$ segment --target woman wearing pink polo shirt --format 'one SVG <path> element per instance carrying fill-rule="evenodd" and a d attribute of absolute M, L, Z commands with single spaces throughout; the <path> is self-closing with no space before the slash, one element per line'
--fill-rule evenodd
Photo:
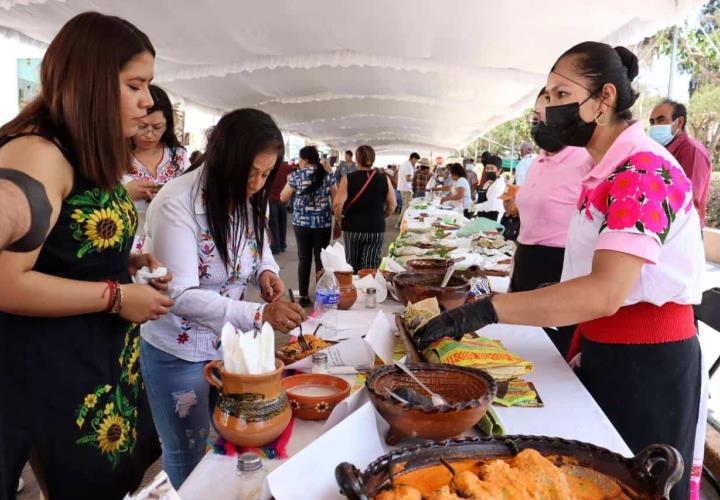
<path fill-rule="evenodd" d="M 582 178 L 592 169 L 592 159 L 584 148 L 564 146 L 553 136 L 544 120 L 547 101 L 547 93 L 544 87 L 538 95 L 532 117 L 532 137 L 541 150 L 529 168 L 525 182 L 515 197 L 520 217 L 520 227 L 510 287 L 511 291 L 518 292 L 527 291 L 559 282 L 561 278 L 568 229 L 580 195 Z M 550 339 L 563 356 L 567 354 L 575 328 L 571 325 L 547 331 Z"/>
<path fill-rule="evenodd" d="M 672 498 L 687 499 L 701 392 L 700 348 L 693 320 L 692 304 L 700 302 L 700 281 L 704 260 L 699 217 L 692 203 L 690 183 L 675 160 L 663 147 L 646 136 L 640 123 L 631 121 L 630 109 L 637 97 L 630 84 L 638 73 L 638 60 L 627 48 L 586 41 L 568 50 L 554 65 L 547 79 L 548 103 L 545 122 L 561 145 L 584 147 L 592 157 L 593 168 L 582 180 L 582 193 L 568 231 L 561 283 L 531 291 L 497 295 L 451 310 L 432 320 L 417 335 L 420 345 L 444 336 L 455 336 L 494 323 L 546 326 L 579 324 L 576 346 L 582 351 L 580 378 L 634 453 L 657 442 L 673 445 L 681 454 L 686 465 L 683 476 L 672 492 Z"/>

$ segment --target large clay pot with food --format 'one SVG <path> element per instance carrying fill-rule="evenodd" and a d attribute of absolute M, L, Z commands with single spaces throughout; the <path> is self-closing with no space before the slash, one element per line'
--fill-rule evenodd
<path fill-rule="evenodd" d="M 353 271 L 335 271 L 334 274 L 339 284 L 340 292 L 340 297 L 338 307 L 339 310 L 348 310 L 353 306 L 357 299 L 357 291 L 352 281 Z M 316 275 L 318 282 L 324 273 L 324 270 L 319 270 Z"/>
<path fill-rule="evenodd" d="M 281 376 L 284 366 L 282 361 L 276 359 L 276 368 L 273 372 L 257 375 L 239 375 L 224 371 L 222 361 L 216 360 L 207 364 L 204 368 L 204 374 L 208 382 L 219 389 L 221 393 L 213 413 L 213 422 L 217 431 L 228 441 L 239 447 L 259 447 L 269 444 L 279 437 L 287 426 L 291 418 L 291 411 L 288 397 L 281 383 Z M 220 379 L 214 374 L 215 369 L 220 373 Z"/>

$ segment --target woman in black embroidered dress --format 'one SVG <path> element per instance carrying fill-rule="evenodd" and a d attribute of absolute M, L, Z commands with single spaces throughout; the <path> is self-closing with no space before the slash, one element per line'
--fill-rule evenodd
<path fill-rule="evenodd" d="M 0 351 L 0 474 L 4 479 L 0 497 L 15 498 L 15 486 L 24 464 L 29 458 L 46 498 L 121 498 L 139 485 L 145 470 L 160 454 L 139 370 L 139 341 L 137 325 L 166 313 L 173 302 L 159 290 L 167 288 L 168 275 L 148 285 L 131 284 L 130 276 L 139 266 L 159 264 L 149 255 L 128 256 L 138 222 L 134 206 L 120 179 L 130 161 L 127 139 L 137 133 L 138 121 L 152 104 L 148 88 L 153 75 L 154 49 L 146 36 L 125 20 L 96 13 L 83 13 L 68 22 L 49 45 L 41 67 L 41 95 L 0 130 L 0 165 L 25 172 L 43 183 L 53 208 L 50 230 L 42 247 L 33 253 L 0 253 L 0 329 L 3 347 Z"/>

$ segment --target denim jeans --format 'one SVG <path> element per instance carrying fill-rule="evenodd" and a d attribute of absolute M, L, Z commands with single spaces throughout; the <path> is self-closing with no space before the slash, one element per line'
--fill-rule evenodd
<path fill-rule="evenodd" d="M 179 488 L 205 454 L 210 423 L 211 408 L 215 401 L 215 393 L 211 395 L 209 386 L 203 374 L 204 362 L 188 362 L 159 349 L 141 339 L 140 361 L 142 373 L 154 422 L 161 442 L 162 449 L 163 467 L 174 487 Z"/>

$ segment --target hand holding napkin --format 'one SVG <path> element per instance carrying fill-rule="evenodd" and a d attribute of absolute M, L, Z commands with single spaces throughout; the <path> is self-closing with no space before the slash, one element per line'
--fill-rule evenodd
<path fill-rule="evenodd" d="M 344 246 L 339 242 L 334 242 L 336 243 L 322 250 L 321 251 L 321 261 L 326 272 L 327 271 L 339 271 L 344 272 L 348 271 L 352 272 L 353 270 L 352 266 L 346 262 L 345 250 Z"/>
<path fill-rule="evenodd" d="M 230 323 L 226 323 L 222 330 L 221 338 L 222 342 L 224 370 L 231 373 L 244 375 L 245 374 L 255 375 L 272 372 L 276 369 L 275 362 L 275 341 L 274 332 L 269 323 L 264 323 L 260 332 L 254 330 L 243 332 L 234 328 Z"/>

